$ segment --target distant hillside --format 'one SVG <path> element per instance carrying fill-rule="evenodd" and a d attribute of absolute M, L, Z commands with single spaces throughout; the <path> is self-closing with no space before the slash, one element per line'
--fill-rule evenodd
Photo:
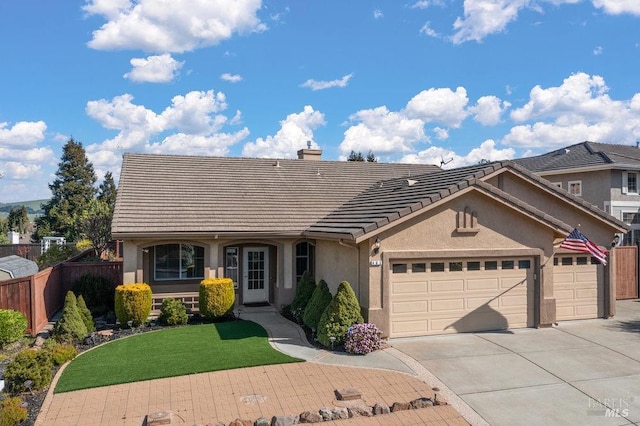
<path fill-rule="evenodd" d="M 31 221 L 36 217 L 44 213 L 41 206 L 49 200 L 44 199 L 42 200 L 37 200 L 25 201 L 9 203 L 0 203 L 0 217 L 8 217 L 9 211 L 13 208 L 20 208 L 24 205 L 27 210 L 27 212 Z"/>

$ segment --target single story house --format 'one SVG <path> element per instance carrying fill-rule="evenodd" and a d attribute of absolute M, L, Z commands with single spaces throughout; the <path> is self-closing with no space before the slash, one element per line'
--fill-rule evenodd
<path fill-rule="evenodd" d="M 557 249 L 559 245 L 575 226 L 597 244 L 608 249 L 615 234 L 627 231 L 627 226 L 601 210 L 514 163 L 506 161 L 448 170 L 429 165 L 320 161 L 320 150 L 302 149 L 294 160 L 124 154 L 112 229 L 113 237 L 124 241 L 124 283 L 147 282 L 153 288 L 156 308 L 164 297 L 181 297 L 187 305 L 196 303 L 198 284 L 203 277 L 231 277 L 236 285 L 239 304 L 268 302 L 279 308 L 292 301 L 297 281 L 305 270 L 328 283 L 333 292 L 341 281 L 349 281 L 359 300 L 365 319 L 378 325 L 388 337 L 546 326 L 561 320 L 612 316 L 615 311 L 615 251 L 605 267 L 587 254 Z"/>

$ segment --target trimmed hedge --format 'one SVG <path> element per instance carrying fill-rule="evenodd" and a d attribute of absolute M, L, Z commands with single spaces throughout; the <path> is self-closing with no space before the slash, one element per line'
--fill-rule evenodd
<path fill-rule="evenodd" d="M 210 278 L 202 281 L 199 287 L 199 309 L 201 314 L 206 317 L 211 319 L 215 319 L 230 315 L 233 311 L 235 300 L 235 293 L 232 279 L 228 278 Z"/>
<path fill-rule="evenodd" d="M 330 337 L 335 337 L 334 344 L 338 345 L 343 343 L 348 329 L 354 324 L 365 322 L 360 311 L 360 305 L 349 283 L 344 280 L 339 286 L 336 294 L 323 313 L 320 319 L 317 333 L 318 341 L 322 344 L 327 347 L 331 346 L 331 342 Z"/>
<path fill-rule="evenodd" d="M 104 277 L 90 273 L 86 273 L 76 280 L 72 287 L 72 291 L 77 295 L 82 295 L 89 310 L 96 316 L 100 316 L 114 309 L 114 301 L 115 285 L 111 281 Z"/>
<path fill-rule="evenodd" d="M 55 325 L 54 330 L 54 336 L 56 340 L 63 342 L 70 342 L 82 339 L 88 334 L 88 331 L 81 313 L 78 308 L 76 298 L 73 292 L 69 291 L 66 295 L 62 315 Z"/>
<path fill-rule="evenodd" d="M 146 323 L 152 307 L 152 291 L 149 285 L 145 283 L 136 283 L 134 284 L 126 284 L 117 286 L 115 292 L 115 311 L 116 317 L 122 326 L 127 325 L 129 321 L 132 321 L 132 326 L 136 327 Z"/>
<path fill-rule="evenodd" d="M 0 309 L 0 348 L 4 347 L 4 346 L 19 340 L 24 336 L 28 325 L 26 317 L 20 311 Z"/>
<path fill-rule="evenodd" d="M 332 296 L 327 284 L 324 280 L 321 280 L 316 287 L 309 302 L 304 310 L 303 319 L 304 325 L 313 330 L 316 330 L 322 314 L 331 301 L 332 300 Z"/>

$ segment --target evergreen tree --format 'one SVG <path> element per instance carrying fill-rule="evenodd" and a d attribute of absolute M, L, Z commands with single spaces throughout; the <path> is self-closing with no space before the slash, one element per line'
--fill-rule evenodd
<path fill-rule="evenodd" d="M 335 344 L 342 344 L 348 329 L 352 324 L 364 322 L 360 309 L 360 305 L 354 292 L 348 282 L 344 281 L 339 285 L 336 294 L 331 301 L 322 314 L 318 323 L 317 336 L 320 343 L 327 347 L 332 345 L 330 337 L 335 337 Z"/>
<path fill-rule="evenodd" d="M 38 240 L 45 236 L 54 234 L 63 236 L 69 241 L 74 241 L 79 237 L 79 232 L 76 226 L 76 222 L 82 212 L 86 209 L 96 193 L 95 187 L 96 177 L 93 166 L 88 160 L 82 143 L 71 138 L 63 148 L 63 154 L 56 173 L 56 179 L 48 186 L 52 192 L 52 197 L 43 207 L 44 213 L 36 222 L 37 227 L 36 236 Z"/>
<path fill-rule="evenodd" d="M 54 328 L 54 335 L 57 341 L 66 342 L 76 341 L 85 337 L 88 333 L 88 331 L 78 307 L 76 298 L 73 292 L 69 291 L 66 295 L 62 314 L 60 318 L 57 322 Z"/>
<path fill-rule="evenodd" d="M 363 152 L 356 152 L 352 150 L 348 157 L 347 156 L 347 161 L 354 162 L 377 162 L 377 160 L 375 156 L 371 150 L 370 149 L 366 157 L 361 153 Z"/>
<path fill-rule="evenodd" d="M 82 295 L 77 295 L 77 304 L 78 310 L 89 334 L 95 330 L 95 324 L 91 313 L 86 304 L 84 299 Z"/>
<path fill-rule="evenodd" d="M 29 222 L 28 213 L 26 207 L 22 205 L 19 209 L 16 205 L 16 207 L 12 207 L 7 218 L 9 230 L 12 230 L 21 233 L 25 233 Z"/>
<path fill-rule="evenodd" d="M 117 191 L 115 182 L 113 176 L 111 172 L 106 172 L 105 176 L 103 181 L 99 187 L 97 199 L 107 204 L 112 212 L 114 211 Z"/>

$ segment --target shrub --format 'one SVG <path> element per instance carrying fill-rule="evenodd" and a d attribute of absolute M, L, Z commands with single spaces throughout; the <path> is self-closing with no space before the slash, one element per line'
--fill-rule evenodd
<path fill-rule="evenodd" d="M 335 337 L 335 344 L 340 344 L 344 341 L 345 335 L 349 327 L 356 323 L 361 323 L 364 321 L 360 311 L 360 307 L 354 292 L 348 282 L 344 281 L 339 286 L 336 294 L 323 313 L 319 321 L 317 335 L 319 342 L 327 347 L 331 346 L 331 342 L 330 337 Z"/>
<path fill-rule="evenodd" d="M 142 283 L 130 284 L 116 286 L 115 297 L 115 313 L 117 318 L 121 325 L 128 324 L 128 321 L 132 321 L 132 326 L 138 326 L 145 323 L 151 311 L 152 301 L 152 291 L 149 285 Z"/>
<path fill-rule="evenodd" d="M 13 426 L 18 424 L 27 419 L 28 415 L 28 412 L 26 408 L 22 407 L 22 399 L 18 397 L 5 398 L 0 403 L 0 426 Z"/>
<path fill-rule="evenodd" d="M 87 329 L 88 334 L 95 331 L 95 324 L 91 313 L 86 304 L 84 299 L 82 295 L 78 295 L 77 298 L 77 306 L 82 319 Z"/>
<path fill-rule="evenodd" d="M 302 276 L 296 287 L 296 293 L 294 298 L 291 304 L 291 310 L 295 317 L 296 311 L 300 312 L 300 314 L 296 316 L 301 317 L 303 312 L 312 296 L 316 286 L 314 279 L 310 275 L 309 273 L 305 271 Z"/>
<path fill-rule="evenodd" d="M 201 281 L 199 289 L 199 309 L 201 314 L 208 318 L 213 319 L 224 317 L 232 313 L 235 301 L 235 293 L 232 279 L 228 278 L 211 278 Z"/>
<path fill-rule="evenodd" d="M 100 316 L 114 309 L 114 301 L 115 285 L 107 278 L 97 275 L 86 273 L 76 280 L 72 287 L 72 291 L 78 295 L 82 295 L 85 301 L 87 306 L 94 316 Z"/>
<path fill-rule="evenodd" d="M 78 253 L 78 252 L 74 245 L 68 244 L 52 244 L 41 256 L 37 258 L 36 262 L 40 270 L 43 270 L 51 266 L 55 265 L 64 261 L 70 258 Z"/>
<path fill-rule="evenodd" d="M 161 308 L 161 313 L 158 319 L 160 323 L 168 326 L 179 325 L 185 325 L 188 321 L 188 316 L 186 312 L 186 308 L 181 300 L 170 298 L 168 298 L 163 300 Z"/>
<path fill-rule="evenodd" d="M 346 352 L 354 354 L 361 354 L 363 355 L 374 351 L 380 349 L 381 345 L 381 338 L 380 340 L 381 331 L 374 324 L 368 323 L 364 323 L 362 324 L 355 324 L 350 327 L 347 332 L 344 345 Z"/>
<path fill-rule="evenodd" d="M 72 345 L 68 344 L 57 344 L 47 348 L 47 349 L 51 356 L 53 363 L 58 366 L 64 364 L 64 363 L 73 359 L 77 356 L 78 352 L 76 348 Z"/>
<path fill-rule="evenodd" d="M 7 365 L 4 378 L 7 391 L 13 394 L 17 394 L 29 390 L 24 386 L 25 381 L 32 380 L 31 390 L 39 390 L 44 388 L 49 385 L 52 377 L 52 373 L 53 363 L 49 352 L 44 350 L 36 351 L 28 349 L 18 353 L 13 361 Z"/>
<path fill-rule="evenodd" d="M 0 309 L 0 348 L 1 348 L 8 344 L 18 341 L 24 336 L 27 326 L 27 319 L 21 312 L 10 310 Z"/>
<path fill-rule="evenodd" d="M 62 314 L 60 318 L 57 322 L 54 328 L 54 335 L 57 341 L 68 342 L 83 339 L 88 333 L 88 331 L 78 307 L 76 298 L 73 292 L 69 291 L 66 295 Z"/>
<path fill-rule="evenodd" d="M 331 301 L 332 297 L 327 284 L 324 280 L 321 280 L 316 287 L 309 302 L 304 310 L 303 319 L 304 324 L 311 329 L 316 331 L 321 316 L 324 311 Z"/>

